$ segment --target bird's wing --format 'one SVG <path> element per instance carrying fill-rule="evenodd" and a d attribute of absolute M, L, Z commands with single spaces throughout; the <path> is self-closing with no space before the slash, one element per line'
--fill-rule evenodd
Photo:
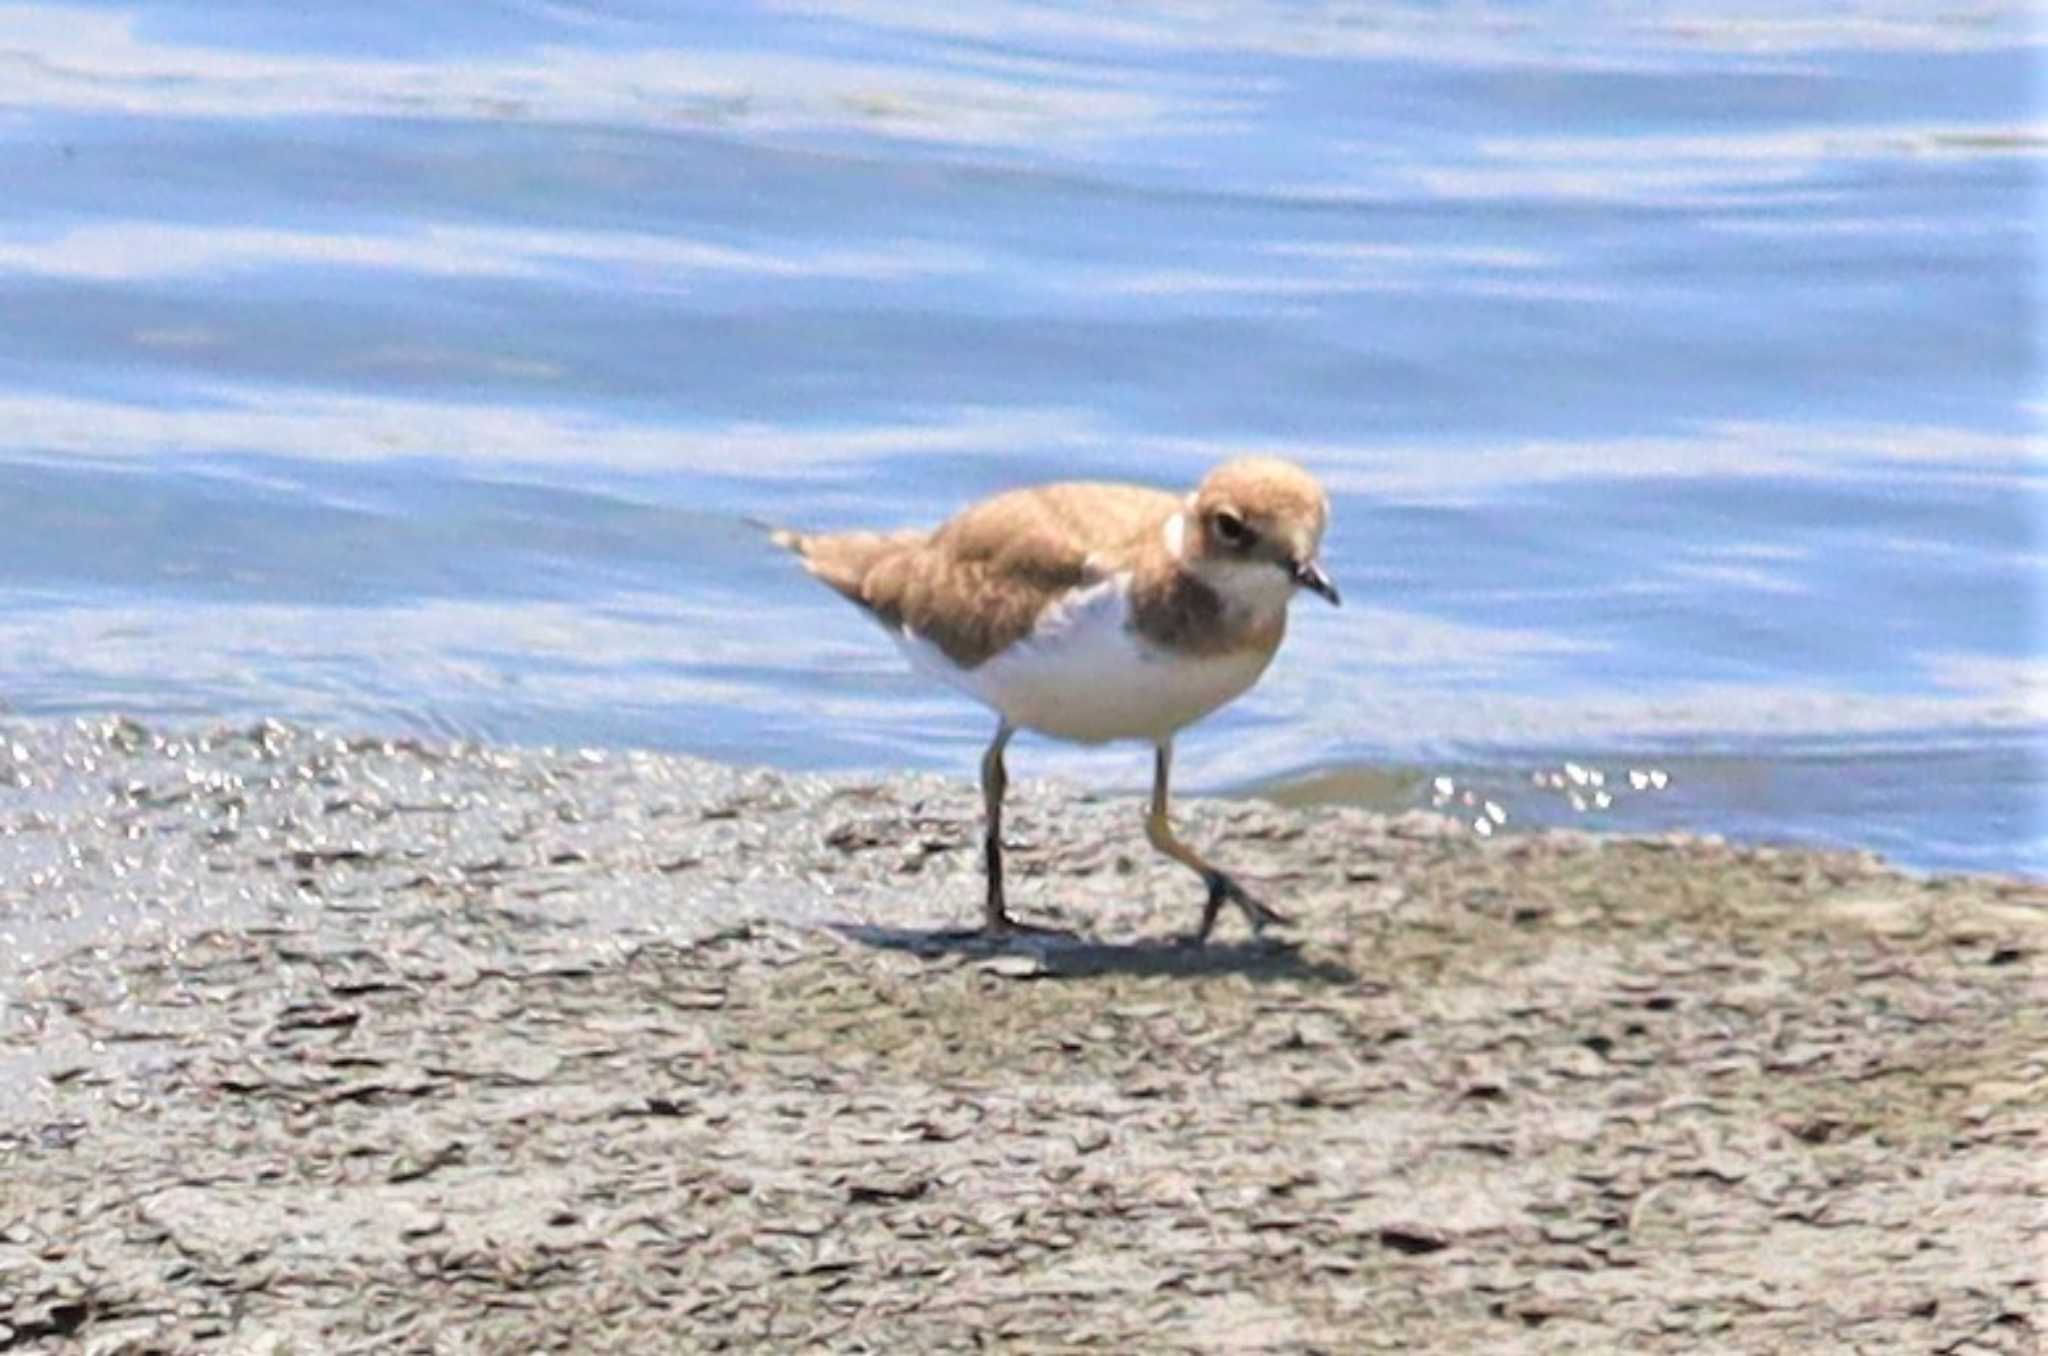
<path fill-rule="evenodd" d="M 1047 606 L 1073 588 L 1089 585 L 1114 572 L 1180 504 L 1174 495 L 1130 486 L 1069 483 L 1008 492 L 966 509 L 932 533 L 801 535 L 782 533 L 776 539 L 797 552 L 812 573 L 883 622 L 931 642 L 956 663 L 971 669 L 1032 631 Z"/>

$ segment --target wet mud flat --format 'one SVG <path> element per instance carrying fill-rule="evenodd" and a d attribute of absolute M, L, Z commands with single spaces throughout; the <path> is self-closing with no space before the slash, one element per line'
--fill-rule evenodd
<path fill-rule="evenodd" d="M 1188 801 L 1183 827 L 1299 919 L 1291 947 L 1250 943 L 1229 916 L 1206 951 L 1170 945 L 1199 909 L 1196 882 L 1144 848 L 1137 803 L 1025 782 L 1012 793 L 1013 906 L 1079 938 L 990 950 L 942 934 L 976 914 L 978 797 L 964 781 L 788 777 L 669 758 L 335 740 L 275 725 L 173 737 L 116 722 L 0 727 L 0 925 L 27 960 L 0 974 L 0 1351 L 180 1352 L 845 1350 L 2036 1352 L 2048 1321 L 2048 898 L 2022 881 L 1906 878 L 1861 855 L 1552 834 L 1477 840 L 1437 818 Z"/>

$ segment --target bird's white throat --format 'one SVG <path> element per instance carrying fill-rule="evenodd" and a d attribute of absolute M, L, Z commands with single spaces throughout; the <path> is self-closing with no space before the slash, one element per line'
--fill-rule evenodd
<path fill-rule="evenodd" d="M 1269 560 L 1213 559 L 1200 562 L 1193 567 L 1195 575 L 1216 592 L 1223 604 L 1226 615 L 1234 618 L 1249 617 L 1263 619 L 1285 610 L 1295 590 L 1294 582 L 1287 572 Z"/>

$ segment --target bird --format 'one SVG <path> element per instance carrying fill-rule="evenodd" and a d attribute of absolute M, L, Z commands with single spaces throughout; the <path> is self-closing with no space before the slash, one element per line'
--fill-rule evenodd
<path fill-rule="evenodd" d="M 1153 745 L 1153 779 L 1145 829 L 1152 848 L 1197 873 L 1208 891 L 1198 926 L 1180 940 L 1198 947 L 1207 941 L 1225 901 L 1242 911 L 1254 935 L 1289 922 L 1175 835 L 1167 810 L 1174 741 L 1178 732 L 1249 690 L 1267 668 L 1284 638 L 1290 600 L 1303 589 L 1339 606 L 1341 594 L 1319 560 L 1330 513 L 1327 495 L 1310 473 L 1288 460 L 1252 455 L 1222 462 L 1185 495 L 1127 482 L 1071 481 L 1010 490 L 973 504 L 932 530 L 809 534 L 780 528 L 771 534 L 809 573 L 864 611 L 893 637 L 913 666 L 994 710 L 997 725 L 980 763 L 986 891 L 980 936 L 1046 932 L 1011 915 L 1004 891 L 1002 813 L 1007 784 L 1005 749 L 1019 729 L 1086 746 L 1135 739 Z"/>

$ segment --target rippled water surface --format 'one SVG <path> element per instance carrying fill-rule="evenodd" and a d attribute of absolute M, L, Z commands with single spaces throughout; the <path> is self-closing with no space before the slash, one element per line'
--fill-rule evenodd
<path fill-rule="evenodd" d="M 974 496 L 1045 477 L 1120 477 L 1178 486 L 1243 449 L 1297 457 L 1332 487 L 1341 612 L 1309 602 L 1267 682 L 1182 742 L 1189 787 L 1457 807 L 1474 821 L 1670 827 L 1878 847 L 1915 866 L 2048 871 L 2041 751 L 2048 701 L 2039 599 L 2043 563 L 2042 26 L 2023 4 L 1638 5 L 946 4 L 286 6 L 207 2 L 0 9 L 0 709 L 24 718 L 119 711 L 166 724 L 272 715 L 350 730 L 673 749 L 786 766 L 971 769 L 987 716 L 910 675 L 881 635 L 767 549 L 747 518 L 823 527 L 931 522 Z M 1141 786 L 1145 756 L 1024 742 L 1014 767 Z"/>

